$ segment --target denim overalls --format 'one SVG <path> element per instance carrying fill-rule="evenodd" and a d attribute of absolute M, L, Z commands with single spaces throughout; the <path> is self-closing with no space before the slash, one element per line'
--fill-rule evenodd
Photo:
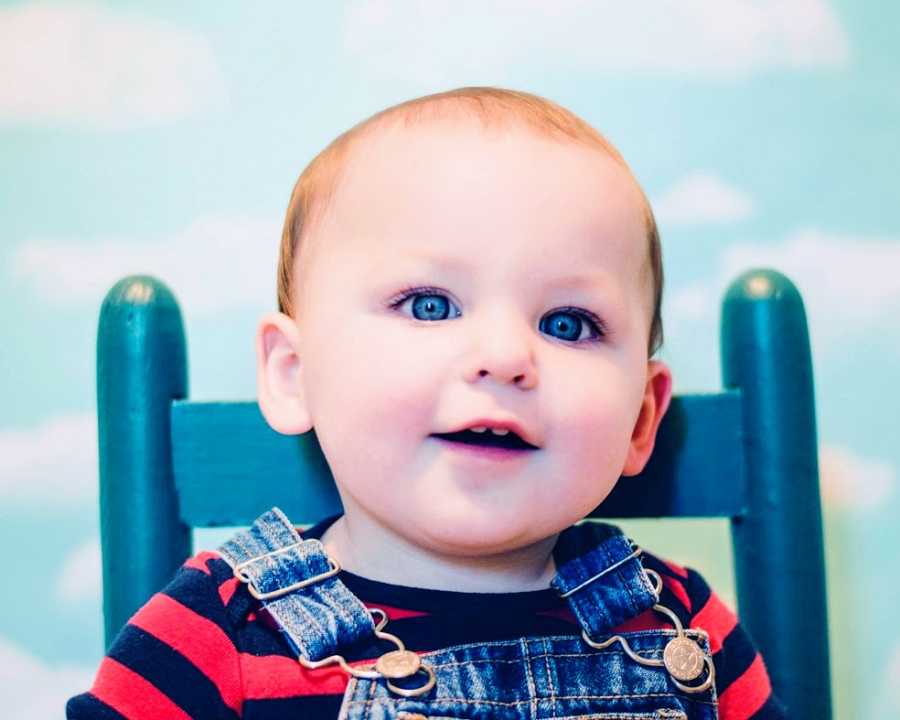
<path fill-rule="evenodd" d="M 310 668 L 336 664 L 352 675 L 341 705 L 339 720 L 437 720 L 441 719 L 522 720 L 680 718 L 684 720 L 715 720 L 718 716 L 714 672 L 707 635 L 703 630 L 684 630 L 675 614 L 657 602 L 662 583 L 657 573 L 643 569 L 639 551 L 614 525 L 596 524 L 587 542 L 578 527 L 562 532 L 554 550 L 558 571 L 551 584 L 568 603 L 583 629 L 582 636 L 524 637 L 513 640 L 467 644 L 419 654 L 407 651 L 400 639 L 383 630 L 388 620 L 382 611 L 368 609 L 336 576 L 340 567 L 326 555 L 319 539 L 303 540 L 280 509 L 274 507 L 218 548 L 221 555 L 273 617 L 303 666 Z M 609 634 L 609 630 L 651 608 L 668 616 L 676 628 Z M 342 656 L 345 647 L 377 638 L 394 644 L 374 663 L 348 665 Z M 657 578 L 655 587 L 647 573 Z"/>

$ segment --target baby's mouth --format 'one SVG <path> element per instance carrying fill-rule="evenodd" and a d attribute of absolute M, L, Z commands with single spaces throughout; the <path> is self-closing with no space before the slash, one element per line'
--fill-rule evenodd
<path fill-rule="evenodd" d="M 511 431 L 504 435 L 497 435 L 489 430 L 484 432 L 478 433 L 471 430 L 464 430 L 459 432 L 434 434 L 431 436 L 452 442 L 490 447 L 496 447 L 514 450 L 533 450 L 538 449 L 521 439 L 518 435 Z"/>

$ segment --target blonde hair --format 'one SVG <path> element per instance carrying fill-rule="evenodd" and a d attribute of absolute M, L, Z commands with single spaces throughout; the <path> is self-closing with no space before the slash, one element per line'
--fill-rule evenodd
<path fill-rule="evenodd" d="M 293 188 L 283 227 L 277 275 L 277 295 L 279 311 L 293 317 L 297 309 L 294 303 L 294 262 L 307 254 L 311 231 L 325 214 L 330 205 L 337 187 L 349 163 L 349 156 L 353 148 L 386 125 L 402 123 L 404 127 L 424 124 L 449 117 L 473 116 L 485 126 L 506 126 L 517 122 L 544 136 L 567 139 L 604 151 L 633 175 L 619 152 L 594 128 L 567 109 L 549 100 L 529 93 L 493 87 L 464 87 L 406 101 L 381 111 L 339 135 L 306 166 Z M 633 180 L 643 199 L 648 248 L 648 263 L 652 278 L 653 310 L 648 342 L 648 357 L 652 357 L 663 343 L 661 312 L 663 273 L 659 235 L 651 208 L 639 184 Z"/>

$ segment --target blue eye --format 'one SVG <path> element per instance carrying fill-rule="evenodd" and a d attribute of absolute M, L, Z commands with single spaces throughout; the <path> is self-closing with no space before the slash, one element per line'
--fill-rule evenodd
<path fill-rule="evenodd" d="M 549 330 L 558 331 L 562 333 L 561 339 L 571 340 L 576 342 L 580 339 L 583 324 L 587 325 L 593 333 L 587 340 L 596 341 L 602 338 L 605 334 L 600 328 L 600 321 L 594 321 L 588 312 L 574 308 L 567 308 L 554 311 L 540 320 L 540 329 L 544 331 Z"/>
<path fill-rule="evenodd" d="M 442 320 L 447 318 L 449 313 L 449 301 L 444 295 L 436 294 L 418 294 L 412 296 L 412 307 L 414 318 L 421 320 Z"/>
<path fill-rule="evenodd" d="M 607 336 L 603 322 L 592 312 L 580 308 L 566 307 L 555 310 L 542 318 L 539 326 L 541 330 L 561 339 L 575 343 L 584 342 L 596 342 Z M 415 319 L 425 321 L 437 321 L 447 319 L 450 315 L 450 301 L 444 292 L 432 287 L 408 288 L 388 304 L 392 309 L 396 309 L 412 298 L 412 312 Z M 593 332 L 589 337 L 580 340 L 584 324 Z"/>
<path fill-rule="evenodd" d="M 445 320 L 448 316 L 448 310 L 449 300 L 444 292 L 436 288 L 428 287 L 412 287 L 403 291 L 388 303 L 389 308 L 395 309 L 404 304 L 407 300 L 412 299 L 413 317 L 418 320 Z"/>

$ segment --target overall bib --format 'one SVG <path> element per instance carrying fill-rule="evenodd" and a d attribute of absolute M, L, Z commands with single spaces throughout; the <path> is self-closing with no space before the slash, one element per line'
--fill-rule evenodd
<path fill-rule="evenodd" d="M 336 664 L 351 674 L 338 720 L 492 720 L 647 719 L 716 720 L 718 716 L 714 672 L 707 635 L 703 630 L 685 629 L 672 611 L 658 603 L 662 582 L 657 573 L 643 569 L 639 549 L 614 526 L 599 522 L 570 528 L 560 534 L 554 554 L 558 571 L 550 585 L 566 600 L 582 628 L 582 636 L 523 637 L 512 640 L 465 644 L 419 654 L 407 651 L 399 638 L 383 630 L 388 620 L 383 611 L 368 608 L 338 579 L 339 565 L 327 556 L 320 540 L 303 540 L 282 512 L 275 507 L 221 546 L 218 551 L 278 624 L 302 666 L 312 668 Z M 610 630 L 650 608 L 667 616 L 676 628 L 611 634 Z M 379 641 L 380 656 L 373 664 L 346 663 L 346 649 Z"/>

